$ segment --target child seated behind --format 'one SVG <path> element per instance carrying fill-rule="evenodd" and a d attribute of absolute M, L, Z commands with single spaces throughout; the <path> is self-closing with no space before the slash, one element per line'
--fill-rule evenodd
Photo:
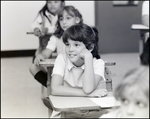
<path fill-rule="evenodd" d="M 35 55 L 33 58 L 33 60 L 34 62 L 34 58 L 39 54 L 45 49 L 50 37 L 51 37 L 51 33 L 52 34 L 56 31 L 57 27 L 58 18 L 58 14 L 62 9 L 65 5 L 65 1 L 64 0 L 56 1 L 46 0 L 46 4 L 43 7 L 39 12 L 36 18 L 32 24 L 31 25 L 31 29 L 34 33 L 35 36 L 39 37 L 39 48 L 36 50 Z"/>
<path fill-rule="evenodd" d="M 51 84 L 51 93 L 52 95 L 61 96 L 74 96 L 95 97 L 102 97 L 107 95 L 107 90 L 105 89 L 101 89 L 101 87 L 100 83 L 105 80 L 104 75 L 104 62 L 100 57 L 98 53 L 98 32 L 97 30 L 92 28 L 87 25 L 83 24 L 77 24 L 72 26 L 65 31 L 63 35 L 63 41 L 66 46 L 66 54 L 60 54 L 56 59 L 55 64 L 53 70 Z M 88 117 L 95 118 L 100 116 L 101 114 L 99 110 L 95 111 L 96 110 L 91 110 L 91 111 L 71 113 L 68 117 L 80 117 L 78 118 L 84 117 L 84 118 Z M 59 116 L 60 112 L 56 113 L 55 110 L 52 115 L 52 117 L 55 117 L 56 115 Z"/>
<path fill-rule="evenodd" d="M 81 24 L 83 23 L 83 19 L 82 16 L 78 10 L 72 6 L 65 6 L 62 10 L 58 15 L 58 26 L 59 26 L 55 33 L 51 37 L 49 41 L 48 40 L 48 44 L 44 50 L 38 55 L 36 57 L 33 64 L 31 65 L 29 69 L 31 73 L 37 81 L 43 85 L 43 86 L 47 87 L 47 72 L 44 67 L 40 66 L 39 63 L 41 60 L 48 59 L 52 54 L 55 50 L 57 50 L 57 54 L 61 54 L 65 53 L 65 46 L 62 40 L 62 36 L 65 30 L 69 28 L 71 26 L 77 24 Z"/>
<path fill-rule="evenodd" d="M 112 111 L 108 113 L 101 116 L 101 118 L 149 118 L 149 67 L 147 66 L 141 66 L 141 67 L 137 69 L 133 69 L 128 72 L 125 76 L 123 80 L 121 82 L 117 87 L 114 93 L 116 99 L 121 102 L 121 106 L 119 108 L 115 109 Z"/>

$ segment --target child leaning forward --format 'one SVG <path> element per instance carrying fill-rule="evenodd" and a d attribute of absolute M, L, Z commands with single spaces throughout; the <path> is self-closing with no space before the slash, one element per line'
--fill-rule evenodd
<path fill-rule="evenodd" d="M 104 62 L 100 57 L 98 53 L 98 31 L 84 24 L 78 24 L 72 26 L 65 31 L 62 38 L 64 43 L 66 47 L 66 54 L 60 54 L 56 59 L 55 64 L 53 69 L 51 85 L 51 93 L 52 95 L 61 96 L 75 96 L 94 97 L 102 97 L 107 95 L 107 90 L 105 89 L 101 89 L 101 81 L 105 81 L 104 74 Z M 79 117 L 79 118 L 83 117 L 85 118 L 87 117 L 96 118 L 103 114 L 98 110 L 90 110 L 92 111 L 78 112 L 72 112 L 67 114 L 67 117 Z M 60 117 L 60 112 L 57 112 L 53 111 L 52 116 L 53 117 Z"/>

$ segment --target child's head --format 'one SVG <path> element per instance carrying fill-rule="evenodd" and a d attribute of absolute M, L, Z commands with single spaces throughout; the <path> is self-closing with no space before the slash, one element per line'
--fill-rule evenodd
<path fill-rule="evenodd" d="M 83 19 L 81 14 L 75 7 L 71 6 L 65 6 L 62 10 L 58 15 L 58 28 L 55 33 L 54 35 L 58 36 L 56 37 L 61 37 L 64 31 L 70 27 L 70 26 L 81 23 L 81 24 L 83 23 Z"/>
<path fill-rule="evenodd" d="M 65 5 L 65 1 L 63 0 L 55 0 L 57 1 L 46 0 L 46 3 L 44 7 L 42 8 L 40 12 L 43 12 L 44 15 L 46 10 L 52 14 L 56 15 L 57 14 L 60 12 Z"/>
<path fill-rule="evenodd" d="M 141 117 L 148 117 L 149 115 L 149 67 L 144 66 L 138 69 L 131 70 L 126 74 L 124 78 L 121 82 L 120 85 L 118 85 L 115 91 L 115 95 L 116 99 L 121 101 L 121 108 L 120 106 L 122 117 Z"/>
<path fill-rule="evenodd" d="M 58 17 L 59 21 L 61 27 L 64 31 L 71 26 L 79 23 L 83 23 L 82 15 L 81 15 L 79 11 L 72 6 L 65 6 L 63 10 L 59 13 Z"/>
<path fill-rule="evenodd" d="M 47 5 L 48 11 L 54 14 L 56 14 L 60 12 L 64 6 L 65 5 L 64 0 L 62 0 L 56 1 L 58 0 L 55 1 L 47 0 Z"/>
<path fill-rule="evenodd" d="M 98 32 L 97 30 L 92 28 L 85 24 L 78 24 L 74 25 L 69 28 L 64 32 L 63 37 L 63 41 L 66 46 L 66 53 L 69 58 L 68 54 L 69 55 L 71 52 L 76 55 L 76 60 L 79 60 L 79 56 L 78 55 L 82 50 L 86 48 L 87 49 L 92 52 L 93 57 L 100 58 L 98 54 Z"/>

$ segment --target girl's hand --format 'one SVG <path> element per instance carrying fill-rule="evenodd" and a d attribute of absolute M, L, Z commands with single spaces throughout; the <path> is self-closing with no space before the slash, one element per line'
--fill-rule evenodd
<path fill-rule="evenodd" d="M 39 66 L 39 62 L 45 59 L 44 58 L 40 53 L 39 55 L 37 55 L 34 61 L 34 64 L 38 66 Z"/>
<path fill-rule="evenodd" d="M 40 29 L 39 28 L 35 28 L 34 31 L 34 35 L 40 37 L 41 35 L 42 34 Z"/>
<path fill-rule="evenodd" d="M 40 28 L 35 28 L 34 31 L 34 35 L 38 36 L 39 37 L 45 36 L 46 33 L 47 35 L 48 29 L 49 28 L 42 28 L 42 30 L 38 29 Z"/>
<path fill-rule="evenodd" d="M 88 50 L 85 48 L 85 49 L 81 51 L 79 55 L 81 58 L 82 59 L 84 60 L 86 58 L 92 58 L 92 53 Z"/>
<path fill-rule="evenodd" d="M 95 90 L 87 96 L 92 97 L 103 97 L 107 95 L 108 93 L 106 89 L 95 89 Z"/>

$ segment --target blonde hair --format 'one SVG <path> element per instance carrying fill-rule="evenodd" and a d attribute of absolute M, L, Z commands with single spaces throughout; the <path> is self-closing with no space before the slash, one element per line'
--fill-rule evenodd
<path fill-rule="evenodd" d="M 149 99 L 149 67 L 147 66 L 142 66 L 139 68 L 133 69 L 127 72 L 120 84 L 116 87 L 114 94 L 115 98 L 118 100 L 124 95 L 124 91 L 130 88 L 131 87 L 135 86 L 139 87 L 139 88 L 148 99 Z"/>

